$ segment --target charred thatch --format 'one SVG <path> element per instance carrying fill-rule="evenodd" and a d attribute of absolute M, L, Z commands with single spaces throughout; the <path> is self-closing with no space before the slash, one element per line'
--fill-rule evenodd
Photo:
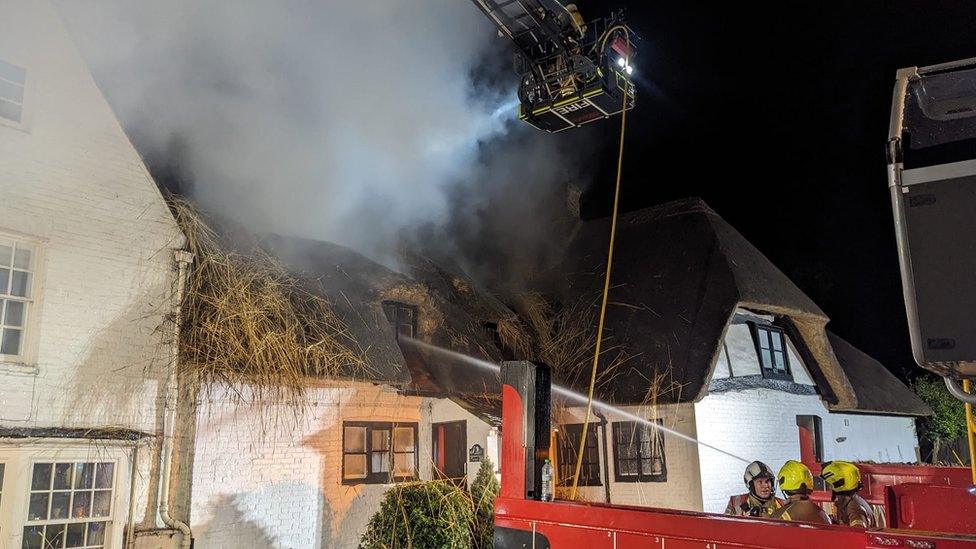
<path fill-rule="evenodd" d="M 570 387 L 587 385 L 592 366 L 593 356 L 596 350 L 596 318 L 598 303 L 597 298 L 578 299 L 562 306 L 553 303 L 537 292 L 518 295 L 515 307 L 521 319 L 520 328 L 528 333 L 528 337 L 533 343 L 534 358 L 547 364 L 552 368 L 555 381 Z M 597 387 L 605 386 L 620 374 L 620 367 L 632 358 L 609 336 L 605 334 L 598 371 Z"/>
<path fill-rule="evenodd" d="M 248 387 L 236 393 L 247 400 L 294 401 L 303 399 L 308 378 L 335 378 L 356 371 L 366 374 L 364 354 L 326 298 L 309 289 L 307 282 L 293 275 L 257 245 L 246 246 L 230 242 L 206 223 L 200 213 L 184 200 L 170 198 L 170 203 L 177 220 L 187 238 L 194 260 L 183 299 L 179 342 L 181 374 L 191 381 L 228 384 L 232 388 Z"/>

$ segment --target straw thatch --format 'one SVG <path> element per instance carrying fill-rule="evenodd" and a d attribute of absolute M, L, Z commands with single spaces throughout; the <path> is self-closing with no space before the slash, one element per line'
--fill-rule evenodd
<path fill-rule="evenodd" d="M 599 304 L 598 298 L 589 296 L 574 300 L 563 306 L 556 306 L 539 293 L 525 293 L 516 297 L 515 308 L 529 333 L 530 340 L 534 342 L 534 358 L 548 364 L 552 369 L 555 381 L 570 387 L 588 386 L 596 343 L 596 320 Z M 598 370 L 597 387 L 603 387 L 619 373 L 620 367 L 631 359 L 612 338 L 605 334 L 601 352 L 601 364 Z"/>
<path fill-rule="evenodd" d="M 194 381 L 223 383 L 233 387 L 248 387 L 247 393 L 237 392 L 244 398 L 267 400 L 293 400 L 303 398 L 309 377 L 336 378 L 351 367 L 366 372 L 364 354 L 325 298 L 309 290 L 308 285 L 285 269 L 257 245 L 233 244 L 209 226 L 197 210 L 181 199 L 171 198 L 170 203 L 177 221 L 185 234 L 194 259 L 183 300 L 179 342 L 181 373 Z"/>
<path fill-rule="evenodd" d="M 634 380 L 650 380 L 667 364 L 677 390 L 659 396 L 659 403 L 697 401 L 705 396 L 727 327 L 737 308 L 772 315 L 790 337 L 825 401 L 832 407 L 847 409 L 857 406 L 854 392 L 832 352 L 824 329 L 828 317 L 755 247 L 699 199 L 687 199 L 623 214 L 618 218 L 610 298 L 605 329 L 627 352 L 639 358 L 630 362 L 610 388 L 616 402 L 636 403 L 645 400 L 646 384 Z M 567 301 L 602 288 L 610 223 L 608 218 L 584 222 L 576 233 L 563 261 L 554 266 L 543 289 Z"/>

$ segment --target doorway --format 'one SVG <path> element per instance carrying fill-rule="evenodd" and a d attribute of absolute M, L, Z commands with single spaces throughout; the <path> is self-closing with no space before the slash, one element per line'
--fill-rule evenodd
<path fill-rule="evenodd" d="M 466 420 L 437 423 L 432 424 L 432 441 L 433 445 L 432 452 L 434 469 L 433 474 L 434 478 L 455 480 L 459 485 L 466 480 L 466 467 L 467 463 L 466 454 L 467 443 L 466 430 Z"/>

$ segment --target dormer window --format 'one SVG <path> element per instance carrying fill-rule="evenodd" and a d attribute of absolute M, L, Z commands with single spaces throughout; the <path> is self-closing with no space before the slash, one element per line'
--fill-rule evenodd
<path fill-rule="evenodd" d="M 415 338 L 417 333 L 417 307 L 399 302 L 395 301 L 383 301 L 382 305 L 384 313 L 388 321 L 395 326 L 397 338 L 404 336 L 410 338 Z"/>
<path fill-rule="evenodd" d="M 789 380 L 793 378 L 790 373 L 785 334 L 780 328 L 764 324 L 751 323 L 751 325 L 762 373 L 764 377 Z"/>

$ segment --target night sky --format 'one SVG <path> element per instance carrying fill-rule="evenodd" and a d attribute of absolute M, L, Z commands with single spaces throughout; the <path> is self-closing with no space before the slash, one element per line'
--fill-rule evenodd
<path fill-rule="evenodd" d="M 887 188 L 884 151 L 895 70 L 905 66 L 921 66 L 976 56 L 976 6 L 968 2 L 916 1 L 865 1 L 838 3 L 779 3 L 774 10 L 729 2 L 720 7 L 681 2 L 580 2 L 581 11 L 589 19 L 611 6 L 626 7 L 628 20 L 643 38 L 635 62 L 638 78 L 638 107 L 629 116 L 621 208 L 627 211 L 687 196 L 700 196 L 776 264 L 832 318 L 829 328 L 877 359 L 903 378 L 920 372 L 911 358 Z M 584 197 L 583 217 L 606 216 L 610 211 L 620 120 L 600 127 L 594 184 Z"/>

